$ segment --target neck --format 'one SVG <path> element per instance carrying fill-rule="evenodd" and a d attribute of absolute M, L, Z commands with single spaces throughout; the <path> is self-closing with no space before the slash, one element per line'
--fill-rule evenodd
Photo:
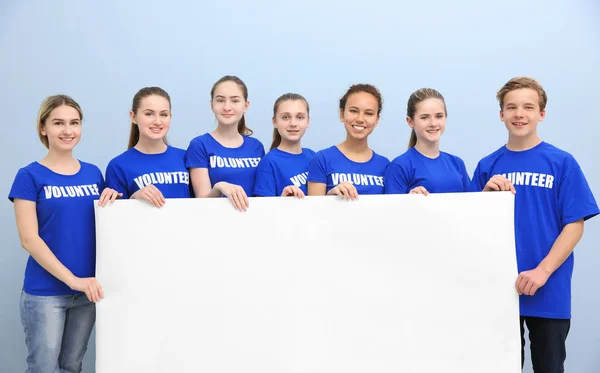
<path fill-rule="evenodd" d="M 302 149 L 300 141 L 292 142 L 287 141 L 283 139 L 282 140 L 280 144 L 277 148 L 280 150 L 290 153 L 295 154 L 300 154 L 302 153 Z"/>
<path fill-rule="evenodd" d="M 237 139 L 242 135 L 238 133 L 237 124 L 235 126 L 229 125 L 222 125 L 219 123 L 216 128 L 212 133 L 212 134 L 217 136 L 218 138 L 226 140 L 232 140 Z"/>
<path fill-rule="evenodd" d="M 537 134 L 527 137 L 513 137 L 509 136 L 508 142 L 506 146 L 509 150 L 516 151 L 523 151 L 528 150 L 536 146 L 542 142 L 542 141 Z"/>
<path fill-rule="evenodd" d="M 152 140 L 145 138 L 140 138 L 134 148 L 143 153 L 148 154 L 157 154 L 165 152 L 167 150 L 167 146 L 164 141 L 164 139 Z"/>
<path fill-rule="evenodd" d="M 367 138 L 361 139 L 357 139 L 347 136 L 346 140 L 342 143 L 339 146 L 353 153 L 365 153 L 371 150 L 369 147 Z"/>
<path fill-rule="evenodd" d="M 429 158 L 436 158 L 438 157 L 440 153 L 439 148 L 439 141 L 433 142 L 426 142 L 428 143 L 417 141 L 415 148 L 418 152 L 425 156 Z"/>
<path fill-rule="evenodd" d="M 67 164 L 71 162 L 78 162 L 73 156 L 72 150 L 62 152 L 60 151 L 55 151 L 50 149 L 48 153 L 42 160 L 45 164 L 52 165 Z"/>

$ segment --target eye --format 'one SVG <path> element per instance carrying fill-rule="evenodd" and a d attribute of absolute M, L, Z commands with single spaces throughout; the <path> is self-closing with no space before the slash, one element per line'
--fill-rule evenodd
<path fill-rule="evenodd" d="M 80 122 L 78 121 L 74 121 L 70 124 L 76 126 L 80 125 Z"/>
<path fill-rule="evenodd" d="M 232 100 L 234 104 L 235 102 L 236 104 L 240 102 L 240 100 L 239 99 L 236 99 Z"/>
<path fill-rule="evenodd" d="M 166 117 L 168 117 L 168 114 L 167 113 L 163 113 L 162 115 L 161 113 L 161 116 Z"/>
<path fill-rule="evenodd" d="M 420 119 L 425 120 L 428 118 L 428 115 L 424 115 L 420 117 Z"/>
<path fill-rule="evenodd" d="M 358 113 L 358 110 L 356 109 L 350 109 L 349 111 L 354 114 Z"/>
<path fill-rule="evenodd" d="M 305 118 L 304 115 L 298 115 L 298 117 L 296 117 L 300 120 L 303 120 Z"/>
<path fill-rule="evenodd" d="M 60 121 L 58 121 L 53 123 L 56 125 L 61 125 L 64 123 Z"/>
<path fill-rule="evenodd" d="M 146 115 L 144 116 L 150 116 L 153 114 L 148 112 L 144 114 Z"/>
<path fill-rule="evenodd" d="M 438 114 L 437 117 L 439 119 L 441 119 L 445 116 L 442 114 Z"/>
<path fill-rule="evenodd" d="M 289 116 L 287 115 L 282 115 L 281 119 L 282 118 L 284 120 L 288 120 L 289 118 Z"/>

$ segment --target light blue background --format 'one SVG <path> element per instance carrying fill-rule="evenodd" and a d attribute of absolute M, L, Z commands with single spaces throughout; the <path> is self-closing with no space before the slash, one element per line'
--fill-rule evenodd
<path fill-rule="evenodd" d="M 600 98 L 600 5 L 596 0 L 548 1 L 446 1 L 440 0 L 404 2 L 382 1 L 226 1 L 222 2 L 128 1 L 75 2 L 3 0 L 0 4 L 0 102 L 3 134 L 0 194 L 6 197 L 17 169 L 46 154 L 35 133 L 35 120 L 40 101 L 49 94 L 66 93 L 77 99 L 84 109 L 84 133 L 75 155 L 104 169 L 108 161 L 126 148 L 129 128 L 128 113 L 134 93 L 143 86 L 159 85 L 171 93 L 174 113 L 169 138 L 173 145 L 185 148 L 192 137 L 213 129 L 216 124 L 209 108 L 209 92 L 213 82 L 226 73 L 240 76 L 249 88 L 251 104 L 246 121 L 266 147 L 270 145 L 272 104 L 280 94 L 291 91 L 303 94 L 310 101 L 312 122 L 303 144 L 316 150 L 341 142 L 345 133 L 338 119 L 337 102 L 351 83 L 369 82 L 380 88 L 385 100 L 380 124 L 371 137 L 370 144 L 378 152 L 391 158 L 405 151 L 410 132 L 404 120 L 409 93 L 427 85 L 441 91 L 446 97 L 449 115 L 441 149 L 462 156 L 471 175 L 479 159 L 503 145 L 507 133 L 499 119 L 495 92 L 512 76 L 529 75 L 539 79 L 549 94 L 546 120 L 539 126 L 542 138 L 570 152 L 578 159 L 596 196 L 600 200 L 600 168 L 592 162 L 600 160 L 598 109 Z M 573 321 L 568 343 L 567 372 L 600 372 L 600 324 L 597 317 L 600 301 L 597 272 L 600 267 L 600 217 L 589 222 L 577 250 L 573 290 Z M 3 372 L 25 371 L 26 348 L 17 308 L 26 257 L 18 238 L 12 205 L 6 198 L 0 209 L 2 249 L 0 256 L 0 359 Z M 92 341 L 83 371 L 92 371 L 95 355 Z"/>

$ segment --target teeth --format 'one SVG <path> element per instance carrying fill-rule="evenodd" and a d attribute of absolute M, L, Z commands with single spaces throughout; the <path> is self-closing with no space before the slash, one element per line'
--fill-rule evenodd
<path fill-rule="evenodd" d="M 364 130 L 366 128 L 363 126 L 353 126 L 354 128 L 360 131 Z"/>

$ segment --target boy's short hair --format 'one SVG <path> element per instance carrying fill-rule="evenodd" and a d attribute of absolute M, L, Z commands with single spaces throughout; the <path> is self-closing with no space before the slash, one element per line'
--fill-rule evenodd
<path fill-rule="evenodd" d="M 534 79 L 529 77 L 515 77 L 508 81 L 497 93 L 496 97 L 499 102 L 501 110 L 503 110 L 504 99 L 507 93 L 517 89 L 529 88 L 534 90 L 538 93 L 539 97 L 539 101 L 540 111 L 545 109 L 547 102 L 547 96 L 545 91 L 542 87 L 541 84 Z"/>

